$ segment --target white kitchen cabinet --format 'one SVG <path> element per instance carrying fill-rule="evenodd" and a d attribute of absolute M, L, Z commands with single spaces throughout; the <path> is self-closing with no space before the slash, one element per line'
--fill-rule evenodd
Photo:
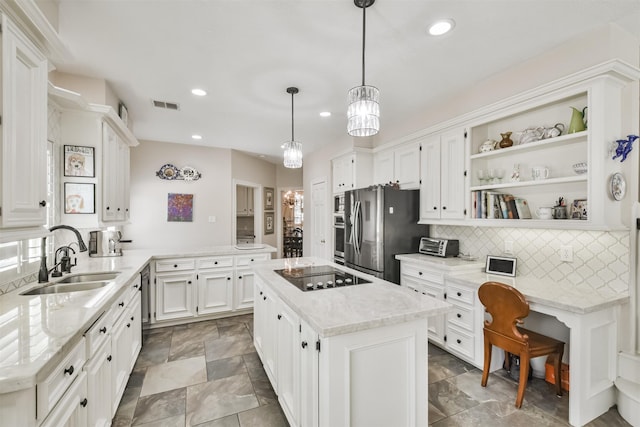
<path fill-rule="evenodd" d="M 102 192 L 103 196 L 102 205 L 102 221 L 107 222 L 117 221 L 122 222 L 129 218 L 129 203 L 128 199 L 129 189 L 129 148 L 117 135 L 111 126 L 103 122 L 103 154 L 102 158 L 103 164 L 103 173 Z"/>
<path fill-rule="evenodd" d="M 340 193 L 349 190 L 365 187 L 372 184 L 373 164 L 373 157 L 370 152 L 356 151 L 351 153 L 343 155 L 332 160 L 332 185 L 333 193 Z"/>
<path fill-rule="evenodd" d="M 282 409 L 291 425 L 299 425 L 300 418 L 300 405 L 301 401 L 300 390 L 300 355 L 301 351 L 300 342 L 300 325 L 298 316 L 288 307 L 284 304 L 278 301 L 276 319 L 277 341 L 276 345 L 277 349 L 277 368 L 278 400 Z"/>
<path fill-rule="evenodd" d="M 195 271 L 182 271 L 171 273 L 157 273 L 155 278 L 156 298 L 156 304 L 155 319 L 159 321 L 173 319 L 190 318 L 196 316 L 196 308 L 194 292 L 197 292 L 197 284 Z"/>
<path fill-rule="evenodd" d="M 236 212 L 237 216 L 254 216 L 254 188 L 238 185 L 237 188 L 236 197 L 237 207 Z"/>
<path fill-rule="evenodd" d="M 232 310 L 233 296 L 233 269 L 227 268 L 198 270 L 197 276 L 197 303 L 196 310 L 197 314 L 201 315 L 213 313 L 230 311 Z"/>
<path fill-rule="evenodd" d="M 419 189 L 421 176 L 420 171 L 421 146 L 419 142 L 408 142 L 392 149 L 379 152 L 374 155 L 374 183 L 379 184 L 384 184 L 393 183 L 397 184 L 403 189 Z"/>
<path fill-rule="evenodd" d="M 111 387 L 112 375 L 112 365 L 113 357 L 111 353 L 111 339 L 109 335 L 108 340 L 104 341 L 91 357 L 84 368 L 87 375 L 87 398 L 90 403 L 87 407 L 87 425 L 105 427 L 110 425 L 112 417 L 112 391 Z"/>
<path fill-rule="evenodd" d="M 309 427 L 317 427 L 319 424 L 319 353 L 317 346 L 320 343 L 318 335 L 304 320 L 300 319 L 300 391 L 300 426 Z"/>
<path fill-rule="evenodd" d="M 88 401 L 87 394 L 87 373 L 81 372 L 49 415 L 41 425 L 41 427 L 83 427 L 89 425 L 87 417 L 88 405 L 93 403 Z"/>
<path fill-rule="evenodd" d="M 420 187 L 420 223 L 427 223 L 431 220 L 438 219 L 465 219 L 465 144 L 466 134 L 464 129 L 457 129 L 445 133 L 429 136 L 422 141 L 421 164 L 422 177 Z"/>
<path fill-rule="evenodd" d="M 268 332 L 267 327 L 267 296 L 265 293 L 265 285 L 258 279 L 254 280 L 255 294 L 253 315 L 254 319 L 253 342 L 257 353 L 264 362 L 265 358 L 263 348 L 265 336 Z"/>
<path fill-rule="evenodd" d="M 235 257 L 235 274 L 236 280 L 234 286 L 234 296 L 233 309 L 236 310 L 253 308 L 254 302 L 254 284 L 255 276 L 251 267 L 255 263 L 268 260 L 271 258 L 270 254 L 262 253 L 261 254 L 241 255 Z"/>
<path fill-rule="evenodd" d="M 48 63 L 45 57 L 6 15 L 1 15 L 2 23 L 2 31 L 0 35 L 2 46 L 1 54 L 2 60 L 0 107 L 2 130 L 0 135 L 1 183 L 0 228 L 9 229 L 32 229 L 36 230 L 46 224 L 47 175 L 47 83 Z M 5 230 L 3 234 L 11 231 Z"/>

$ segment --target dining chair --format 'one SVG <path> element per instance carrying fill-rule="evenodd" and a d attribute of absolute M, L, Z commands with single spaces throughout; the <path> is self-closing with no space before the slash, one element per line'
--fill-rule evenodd
<path fill-rule="evenodd" d="M 509 363 L 511 355 L 518 355 L 520 359 L 520 370 L 518 391 L 515 404 L 517 408 L 521 407 L 528 379 L 530 359 L 551 354 L 555 354 L 554 366 L 556 382 L 556 395 L 562 396 L 560 371 L 564 349 L 564 342 L 555 339 L 517 326 L 523 324 L 523 319 L 527 317 L 530 311 L 529 304 L 521 293 L 513 287 L 499 282 L 489 281 L 482 284 L 478 291 L 478 296 L 485 309 L 491 316 L 491 320 L 485 320 L 483 332 L 484 336 L 484 362 L 481 386 L 486 387 L 488 379 L 493 345 L 505 350 L 505 367 L 508 371 L 511 367 Z"/>

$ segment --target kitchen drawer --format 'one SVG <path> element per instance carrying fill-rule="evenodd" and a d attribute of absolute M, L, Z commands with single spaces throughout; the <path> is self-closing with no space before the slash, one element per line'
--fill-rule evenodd
<path fill-rule="evenodd" d="M 116 324 L 122 315 L 122 314 L 126 312 L 128 307 L 133 299 L 137 294 L 138 290 L 134 287 L 127 287 L 120 295 L 111 306 L 110 313 L 111 323 L 112 327 Z"/>
<path fill-rule="evenodd" d="M 459 285 L 454 284 L 447 282 L 447 296 L 448 302 L 460 301 L 469 305 L 473 306 L 475 301 L 476 295 L 476 289 Z"/>
<path fill-rule="evenodd" d="M 219 256 L 217 257 L 211 257 L 201 258 L 197 260 L 197 265 L 198 269 L 218 268 L 225 267 L 233 267 L 233 256 Z"/>
<path fill-rule="evenodd" d="M 473 310 L 465 305 L 457 304 L 453 301 L 448 301 L 452 303 L 453 310 L 447 314 L 447 320 L 449 324 L 453 324 L 463 330 L 468 331 L 472 336 L 474 331 L 473 314 Z"/>
<path fill-rule="evenodd" d="M 236 266 L 240 267 L 253 265 L 255 262 L 259 262 L 268 260 L 271 258 L 270 254 L 260 253 L 261 254 L 246 255 L 236 256 Z"/>
<path fill-rule="evenodd" d="M 442 273 L 437 272 L 411 264 L 402 263 L 401 274 L 428 281 L 433 282 L 437 284 L 444 284 L 444 277 Z"/>
<path fill-rule="evenodd" d="M 86 331 L 84 335 L 86 343 L 86 353 L 87 359 L 90 359 L 100 346 L 107 340 L 109 335 L 111 332 L 112 321 L 111 316 L 111 310 L 106 311 L 108 312 L 103 313 L 101 317 Z"/>
<path fill-rule="evenodd" d="M 471 361 L 474 356 L 474 337 L 468 333 L 454 327 L 453 328 L 450 323 L 447 325 L 446 340 L 446 346 L 452 351 Z"/>
<path fill-rule="evenodd" d="M 178 259 L 174 259 L 160 260 L 155 262 L 156 266 L 154 271 L 158 272 L 178 271 L 183 270 L 191 270 L 195 269 L 195 260 L 191 258 L 180 258 Z"/>
<path fill-rule="evenodd" d="M 82 371 L 83 366 L 86 361 L 86 349 L 85 338 L 81 339 L 66 356 L 43 381 L 39 381 L 36 388 L 37 400 L 37 418 L 41 420 L 48 414 L 65 392 L 70 385 Z"/>

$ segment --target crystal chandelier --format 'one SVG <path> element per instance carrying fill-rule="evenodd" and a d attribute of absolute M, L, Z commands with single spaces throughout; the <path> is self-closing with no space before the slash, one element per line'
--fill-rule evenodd
<path fill-rule="evenodd" d="M 298 88 L 294 87 L 290 87 L 286 89 L 287 93 L 291 94 L 291 119 L 292 117 L 291 126 L 291 140 L 284 143 L 284 166 L 287 168 L 302 168 L 302 143 L 295 141 L 294 134 L 294 95 L 298 93 Z"/>
<path fill-rule="evenodd" d="M 379 91 L 376 87 L 365 85 L 365 41 L 366 19 L 366 8 L 373 4 L 376 0 L 354 0 L 354 4 L 363 10 L 362 63 L 362 85 L 352 88 L 348 94 L 348 100 L 349 104 L 347 113 L 348 121 L 348 131 L 349 135 L 358 137 L 371 136 L 377 134 L 380 126 L 379 121 Z"/>

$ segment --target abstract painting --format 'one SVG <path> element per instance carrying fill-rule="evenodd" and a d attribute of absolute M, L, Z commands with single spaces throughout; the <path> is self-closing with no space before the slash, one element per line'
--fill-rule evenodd
<path fill-rule="evenodd" d="M 171 222 L 192 222 L 193 218 L 193 194 L 186 194 L 168 193 L 167 220 Z"/>

